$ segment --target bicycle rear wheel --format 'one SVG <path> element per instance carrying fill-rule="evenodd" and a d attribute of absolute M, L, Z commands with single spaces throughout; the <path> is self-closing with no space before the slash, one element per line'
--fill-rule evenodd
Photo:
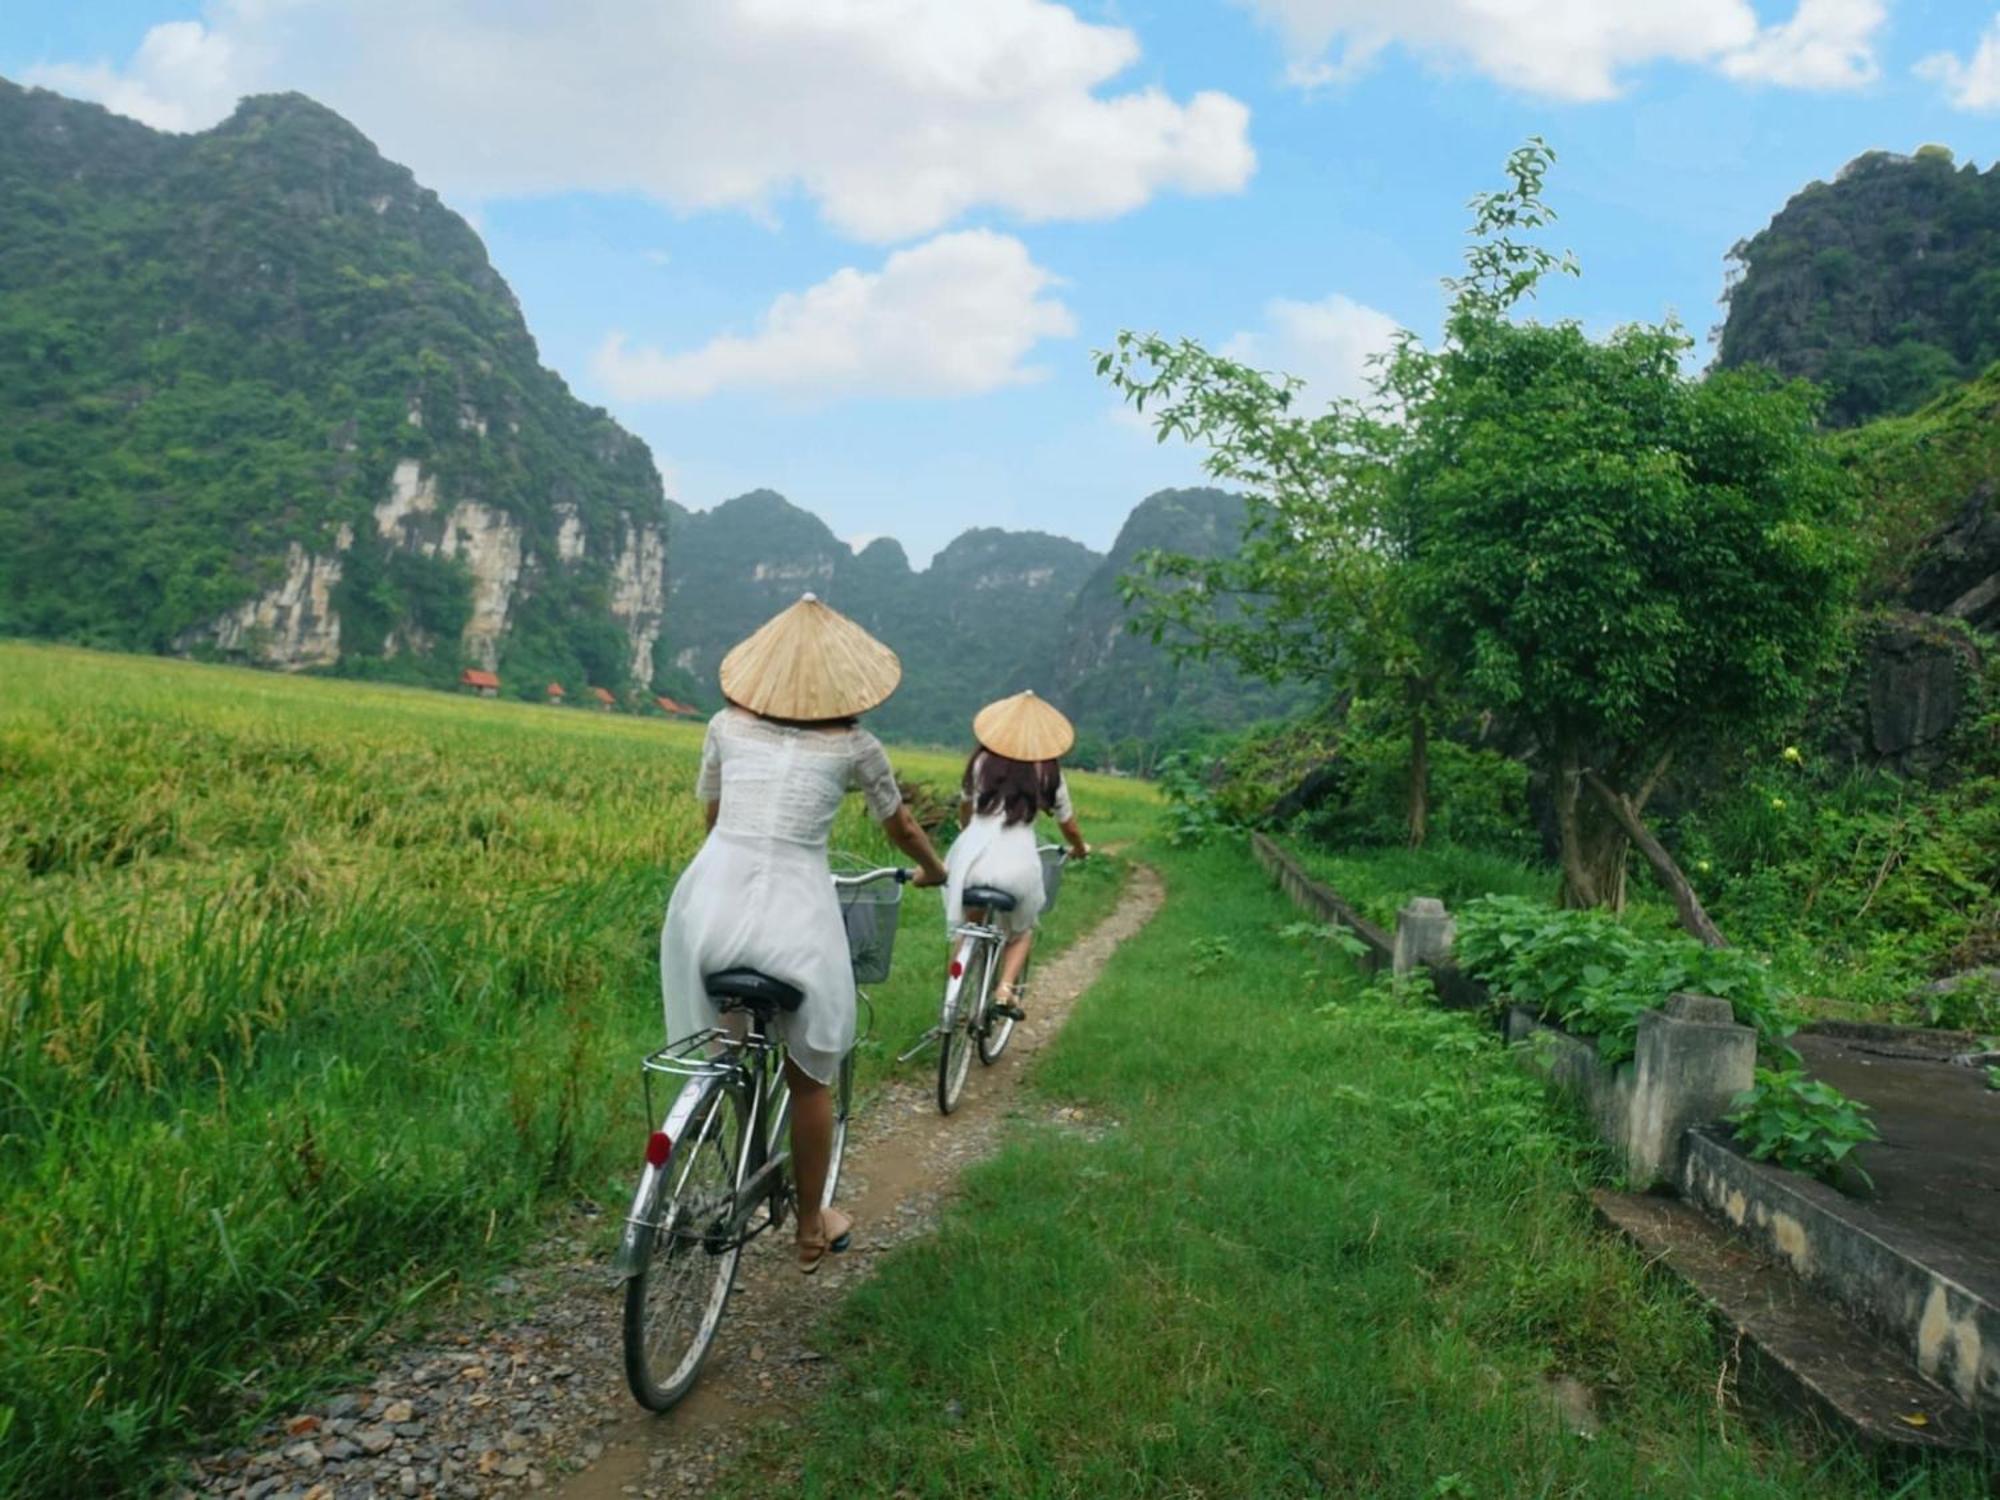
<path fill-rule="evenodd" d="M 978 1054 L 983 1065 L 990 1065 L 997 1061 L 1006 1048 L 1016 1024 L 1014 1017 L 997 1012 L 989 1002 L 975 1032 L 978 1043 Z M 1023 968 L 1015 987 L 1015 1005 L 1019 1004 L 1020 999 L 1026 992 L 1030 961 Z"/>
<path fill-rule="evenodd" d="M 729 1077 L 712 1079 L 659 1173 L 655 1204 L 642 1215 L 650 1224 L 640 1230 L 640 1268 L 627 1280 L 623 1321 L 624 1356 L 628 1384 L 639 1404 L 658 1413 L 672 1408 L 692 1389 L 719 1328 L 741 1256 L 741 1241 L 735 1225 L 737 1192 L 754 1164 L 748 1102 L 739 1084 Z"/>
<path fill-rule="evenodd" d="M 955 999 L 946 1006 L 941 1026 L 937 1094 L 941 1114 L 953 1113 L 960 1101 L 973 1050 L 972 1029 L 984 1007 L 991 950 L 987 942 L 969 940 Z"/>

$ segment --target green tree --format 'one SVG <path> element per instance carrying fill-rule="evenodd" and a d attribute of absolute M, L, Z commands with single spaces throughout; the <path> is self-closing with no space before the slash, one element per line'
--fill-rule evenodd
<path fill-rule="evenodd" d="M 1795 711 L 1838 636 L 1854 583 L 1852 488 L 1817 435 L 1818 392 L 1753 369 L 1692 381 L 1680 369 L 1689 341 L 1675 326 L 1631 327 L 1599 342 L 1571 322 L 1547 326 L 1461 316 L 1413 434 L 1409 466 L 1415 563 L 1404 580 L 1425 639 L 1479 700 L 1529 732 L 1552 770 L 1566 902 L 1574 906 L 1622 905 L 1627 842 L 1637 844 L 1673 896 L 1685 927 L 1712 945 L 1723 941 L 1681 869 L 1644 823 L 1645 805 L 1676 759 L 1759 734 Z"/>
<path fill-rule="evenodd" d="M 1258 677 L 1316 683 L 1328 694 L 1390 695 L 1400 703 L 1409 731 L 1407 822 L 1409 843 L 1420 846 L 1427 830 L 1430 726 L 1448 681 L 1444 666 L 1416 631 L 1406 581 L 1414 541 L 1408 480 L 1410 457 L 1441 360 L 1407 332 L 1375 363 L 1363 397 L 1336 399 L 1316 416 L 1294 410 L 1304 383 L 1218 355 L 1194 340 L 1125 332 L 1097 359 L 1097 369 L 1139 412 L 1151 411 L 1157 435 L 1204 445 L 1207 472 L 1248 492 L 1250 508 L 1242 551 L 1222 558 L 1151 552 L 1125 584 L 1126 598 L 1139 607 L 1134 626 L 1186 656 L 1222 655 Z M 1465 277 L 1449 281 L 1456 325 L 1500 318 L 1551 272 L 1575 273 L 1574 262 L 1524 239 L 1555 218 L 1540 192 L 1554 152 L 1534 139 L 1508 158 L 1506 187 L 1476 199 Z"/>

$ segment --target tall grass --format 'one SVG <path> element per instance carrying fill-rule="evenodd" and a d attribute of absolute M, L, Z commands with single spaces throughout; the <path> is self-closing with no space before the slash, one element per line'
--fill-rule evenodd
<path fill-rule="evenodd" d="M 1000 1157 L 977 1169 L 937 1237 L 900 1250 L 846 1303 L 827 1344 L 840 1369 L 815 1408 L 763 1441 L 725 1487 L 735 1494 L 959 1496 L 1453 1496 L 1856 1497 L 1881 1493 L 1872 1471 L 1846 1450 L 1798 1451 L 1786 1433 L 1717 1399 L 1729 1358 L 1701 1309 L 1593 1223 L 1581 1190 L 1595 1175 L 1594 1147 L 1476 1020 L 1362 989 L 1346 962 L 1326 963 L 1280 933 L 1297 918 L 1237 848 L 1157 851 L 1171 890 L 1164 913 L 1118 953 L 1033 1075 L 1046 1100 L 1080 1108 L 1083 1128 L 1023 1122 Z M 1907 1474 L 1900 1496 L 1978 1496 L 1985 1481 L 1973 1468 Z M 1569 1432 L 1554 1392 L 1587 1391 L 1595 1435 Z"/>
<path fill-rule="evenodd" d="M 633 1062 L 660 1035 L 656 937 L 668 889 L 701 837 L 691 790 L 701 728 L 401 690 L 0 644 L 0 1396 L 0 1493 L 123 1492 L 158 1474 L 175 1444 L 218 1432 L 287 1396 L 427 1286 L 513 1252 L 551 1199 L 621 1194 L 642 1123 Z M 881 993 L 870 1070 L 925 1024 L 935 909 L 920 902 L 907 919 L 901 973 Z M 1145 816 L 1145 790 L 1077 778 L 1083 814 L 1104 829 Z M 1063 923 L 1083 922 L 1113 899 L 1116 877 L 1103 872 L 1066 884 Z M 835 841 L 886 858 L 879 832 L 850 804 Z M 896 754 L 901 772 L 940 783 L 956 779 L 953 757 Z"/>
<path fill-rule="evenodd" d="M 1386 929 L 1393 929 L 1397 911 L 1414 896 L 1436 897 L 1453 909 L 1477 897 L 1493 893 L 1516 895 L 1552 903 L 1557 897 L 1560 879 L 1552 868 L 1499 853 L 1445 843 L 1433 843 L 1418 851 L 1399 846 L 1338 850 L 1297 838 L 1287 844 L 1310 874 L 1331 886 L 1370 919 Z"/>

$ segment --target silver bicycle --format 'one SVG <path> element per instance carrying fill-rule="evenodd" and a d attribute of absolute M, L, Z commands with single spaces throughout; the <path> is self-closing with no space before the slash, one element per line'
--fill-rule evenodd
<path fill-rule="evenodd" d="M 648 1140 L 642 1172 L 613 1265 L 625 1284 L 623 1339 L 627 1381 L 638 1403 L 654 1411 L 668 1411 L 692 1389 L 720 1327 L 744 1247 L 757 1235 L 781 1227 L 796 1201 L 789 1142 L 791 1099 L 783 1068 L 784 1045 L 772 1028 L 778 1014 L 796 1011 L 805 997 L 797 987 L 750 968 L 738 968 L 704 976 L 708 995 L 738 1025 L 712 1029 L 650 1053 L 642 1063 L 648 1120 L 656 1120 L 652 1082 L 657 1075 L 680 1082 L 671 1106 Z M 832 1153 L 821 1206 L 831 1204 L 839 1181 L 851 1111 L 853 1052 L 842 1061 L 834 1089 L 835 1127 Z M 880 882 L 908 883 L 913 871 L 891 867 L 833 877 L 846 914 L 852 896 Z M 893 917 L 883 927 L 893 945 Z M 886 978 L 886 948 L 878 974 Z M 865 966 L 857 949 L 857 974 Z"/>
<path fill-rule="evenodd" d="M 934 1039 L 939 1045 L 936 1097 L 941 1113 L 952 1114 L 960 1101 L 974 1051 L 985 1066 L 1001 1057 L 1023 1012 L 1018 1004 L 996 1001 L 992 994 L 1008 934 L 990 919 L 1012 911 L 1017 904 L 1014 895 L 988 886 L 966 886 L 962 893 L 962 905 L 968 913 L 979 913 L 952 929 L 949 968 L 938 1025 L 906 1057 Z M 1053 908 L 1067 854 L 1061 846 L 1050 844 L 1037 847 L 1043 865 L 1044 913 Z M 1024 966 L 1016 991 L 1016 999 L 1027 994 L 1029 967 Z"/>

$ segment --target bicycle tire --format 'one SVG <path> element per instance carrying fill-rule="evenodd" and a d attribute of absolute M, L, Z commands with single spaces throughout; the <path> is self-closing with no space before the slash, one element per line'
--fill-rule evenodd
<path fill-rule="evenodd" d="M 984 1003 L 985 980 L 991 951 L 986 942 L 974 940 L 968 943 L 968 951 L 954 1001 L 947 1003 L 941 1025 L 937 1090 L 937 1100 L 941 1114 L 950 1115 L 960 1103 L 973 1049 L 972 1024 Z"/>
<path fill-rule="evenodd" d="M 979 1057 L 982 1065 L 992 1066 L 1004 1052 L 1017 1023 L 1012 1016 L 996 1014 L 989 1004 L 976 1031 Z M 1016 984 L 1016 1005 L 1026 992 L 1030 962 L 1025 963 Z"/>
<path fill-rule="evenodd" d="M 746 1124 L 750 1107 L 739 1083 L 730 1077 L 711 1079 L 659 1173 L 655 1207 L 642 1215 L 651 1222 L 640 1230 L 640 1266 L 626 1282 L 623 1321 L 624 1361 L 628 1385 L 640 1405 L 657 1413 L 671 1409 L 691 1391 L 719 1330 L 741 1256 L 742 1242 L 732 1228 L 738 1191 L 752 1169 L 753 1143 Z"/>

